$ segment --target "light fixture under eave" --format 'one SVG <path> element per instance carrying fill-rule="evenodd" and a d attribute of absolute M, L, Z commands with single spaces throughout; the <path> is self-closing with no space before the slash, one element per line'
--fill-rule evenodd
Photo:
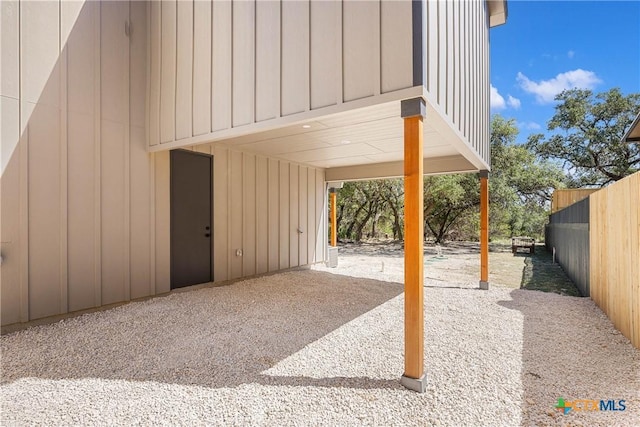
<path fill-rule="evenodd" d="M 349 140 L 341 140 L 341 144 L 349 144 L 352 142 Z"/>
<path fill-rule="evenodd" d="M 302 128 L 307 129 L 311 128 L 311 125 L 307 124 L 303 125 L 302 124 Z"/>

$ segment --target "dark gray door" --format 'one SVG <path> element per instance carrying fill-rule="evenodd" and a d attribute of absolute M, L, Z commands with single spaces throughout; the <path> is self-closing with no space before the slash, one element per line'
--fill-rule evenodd
<path fill-rule="evenodd" d="M 171 155 L 170 213 L 171 233 L 171 289 L 202 283 L 211 282 L 212 276 L 212 157 L 208 155 L 184 150 L 172 150 Z"/>

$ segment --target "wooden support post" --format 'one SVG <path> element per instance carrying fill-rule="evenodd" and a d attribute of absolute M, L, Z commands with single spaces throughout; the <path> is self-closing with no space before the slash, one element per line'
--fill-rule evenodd
<path fill-rule="evenodd" d="M 488 173 L 488 171 L 484 170 L 480 172 L 480 239 L 481 253 L 480 262 L 481 266 L 480 271 L 480 280 L 479 285 L 480 289 L 489 290 L 489 206 Z"/>
<path fill-rule="evenodd" d="M 330 215 L 331 219 L 331 236 L 330 245 L 333 247 L 337 246 L 337 194 L 335 188 L 330 188 L 330 207 L 331 211 Z"/>
<path fill-rule="evenodd" d="M 404 142 L 405 236 L 405 302 L 405 371 L 401 381 L 405 387 L 423 393 L 427 387 L 424 372 L 424 329 L 423 242 L 423 121 L 425 114 L 425 102 L 423 98 L 415 98 L 408 100 L 402 101 L 401 108 L 404 125 Z"/>

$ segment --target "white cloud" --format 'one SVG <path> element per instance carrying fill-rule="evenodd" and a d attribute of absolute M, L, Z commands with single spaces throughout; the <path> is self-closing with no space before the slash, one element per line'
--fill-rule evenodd
<path fill-rule="evenodd" d="M 580 69 L 576 69 L 568 72 L 558 74 L 557 76 L 548 80 L 542 80 L 538 82 L 533 81 L 520 72 L 517 74 L 517 79 L 522 89 L 531 94 L 535 95 L 537 101 L 542 104 L 547 103 L 552 103 L 556 95 L 564 90 L 573 88 L 586 89 L 592 89 L 598 84 L 602 82 L 594 72 Z"/>
<path fill-rule="evenodd" d="M 507 101 L 507 105 L 515 109 L 519 109 L 521 105 L 521 101 L 517 98 L 514 97 L 510 95 L 508 95 Z"/>
<path fill-rule="evenodd" d="M 506 108 L 506 103 L 504 97 L 500 95 L 497 89 L 492 85 L 490 85 L 490 105 L 491 109 L 500 110 Z"/>
<path fill-rule="evenodd" d="M 534 130 L 538 130 L 542 128 L 540 124 L 539 124 L 535 122 L 532 121 L 528 122 L 518 122 L 517 125 L 520 129 Z"/>
<path fill-rule="evenodd" d="M 572 59 L 575 55 L 575 51 L 571 50 L 570 49 L 567 53 L 567 57 L 570 59 Z"/>

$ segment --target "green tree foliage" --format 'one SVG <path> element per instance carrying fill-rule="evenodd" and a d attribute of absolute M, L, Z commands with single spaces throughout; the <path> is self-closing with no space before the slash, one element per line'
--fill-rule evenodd
<path fill-rule="evenodd" d="M 592 91 L 579 89 L 565 90 L 554 98 L 559 102 L 555 109 L 555 114 L 548 123 L 548 130 L 557 132 L 547 139 L 541 134 L 530 135 L 527 147 L 544 159 L 555 159 L 561 161 L 568 170 L 571 180 L 570 185 L 575 187 L 586 186 L 603 186 L 640 170 L 640 143 L 636 142 L 627 143 L 622 141 L 624 133 L 640 110 L 640 94 L 623 95 L 619 89 L 615 88 L 595 95 Z"/>
<path fill-rule="evenodd" d="M 338 236 L 343 239 L 359 241 L 364 237 L 368 238 L 381 237 L 391 238 L 402 241 L 404 228 L 403 217 L 404 191 L 402 180 L 398 179 L 383 180 L 352 182 L 345 183 L 343 188 L 338 193 L 338 205 L 337 220 Z"/>

